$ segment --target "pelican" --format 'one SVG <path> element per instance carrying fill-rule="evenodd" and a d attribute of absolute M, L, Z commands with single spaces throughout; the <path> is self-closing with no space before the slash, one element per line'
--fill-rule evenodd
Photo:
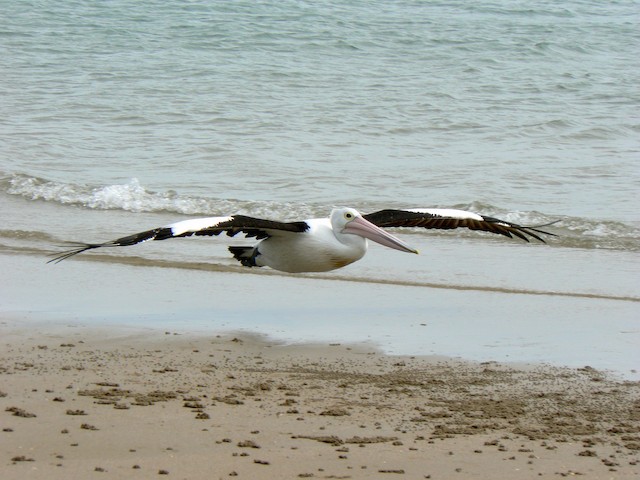
<path fill-rule="evenodd" d="M 328 218 L 318 218 L 292 222 L 284 222 L 239 215 L 190 219 L 185 220 L 102 243 L 70 243 L 74 248 L 56 254 L 48 263 L 56 263 L 83 252 L 94 249 L 108 247 L 131 246 L 145 241 L 194 236 L 217 236 L 223 232 L 232 237 L 241 232 L 247 237 L 255 237 L 259 242 L 251 246 L 229 246 L 229 252 L 245 267 L 267 267 L 288 273 L 315 272 L 324 272 L 341 268 L 361 259 L 367 251 L 367 239 L 396 250 L 415 254 L 419 252 L 382 228 L 409 227 L 431 229 L 455 229 L 461 227 L 503 235 L 511 238 L 516 237 L 529 242 L 529 237 L 545 243 L 541 235 L 555 235 L 539 229 L 547 225 L 524 226 L 462 210 L 450 209 L 387 209 L 363 215 L 353 208 L 334 208 Z"/>

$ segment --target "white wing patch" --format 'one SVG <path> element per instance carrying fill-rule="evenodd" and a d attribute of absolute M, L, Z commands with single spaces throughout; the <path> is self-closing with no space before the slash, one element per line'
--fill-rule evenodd
<path fill-rule="evenodd" d="M 433 209 L 415 208 L 410 209 L 405 209 L 405 211 L 416 213 L 425 213 L 436 216 L 460 219 L 468 219 L 480 221 L 485 219 L 481 216 L 472 212 L 456 209 Z"/>
<path fill-rule="evenodd" d="M 177 222 L 166 226 L 166 228 L 170 228 L 174 236 L 182 235 L 186 233 L 199 231 L 205 229 L 214 227 L 224 222 L 232 221 L 233 217 L 229 216 L 225 217 L 212 217 L 191 219 Z"/>

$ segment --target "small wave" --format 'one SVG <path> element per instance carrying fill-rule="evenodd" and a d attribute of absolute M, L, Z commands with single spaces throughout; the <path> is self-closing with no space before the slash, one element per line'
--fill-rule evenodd
<path fill-rule="evenodd" d="M 116 209 L 135 212 L 174 211 L 180 213 L 203 213 L 207 206 L 198 204 L 192 199 L 181 199 L 173 192 L 158 193 L 149 191 L 142 187 L 137 179 L 131 179 L 128 183 L 96 187 L 91 187 L 86 185 L 61 183 L 18 174 L 9 178 L 7 192 L 13 195 L 18 195 L 33 200 L 41 200 L 63 204 L 80 206 L 91 209 Z"/>
<path fill-rule="evenodd" d="M 559 228 L 557 232 L 559 236 L 558 242 L 562 246 L 567 246 L 576 248 L 597 249 L 626 250 L 629 251 L 640 251 L 640 228 L 626 223 L 611 221 L 588 220 L 580 218 L 565 217 L 560 219 Z"/>
<path fill-rule="evenodd" d="M 172 190 L 157 192 L 146 189 L 134 178 L 125 183 L 103 186 L 94 186 L 62 183 L 15 173 L 0 183 L 8 194 L 21 196 L 34 201 L 40 200 L 98 210 L 120 210 L 134 212 L 170 212 L 188 215 L 210 215 L 236 213 L 248 215 L 273 217 L 282 215 L 289 216 L 297 216 L 301 215 L 312 216 L 313 208 L 305 204 L 296 204 L 261 201 L 248 201 L 229 199 L 222 199 L 180 195 Z"/>
<path fill-rule="evenodd" d="M 334 205 L 330 204 L 323 205 L 302 203 L 209 198 L 179 194 L 172 190 L 157 192 L 149 190 L 140 184 L 137 179 L 132 179 L 126 183 L 102 186 L 62 183 L 20 174 L 14 174 L 0 179 L 0 189 L 12 195 L 17 195 L 35 201 L 44 201 L 99 210 L 120 210 L 134 212 L 165 212 L 201 216 L 238 214 L 287 220 L 325 216 Z M 547 242 L 554 247 L 640 251 L 640 227 L 629 223 L 584 218 L 550 215 L 536 211 L 511 211 L 480 202 L 472 202 L 467 204 L 447 205 L 443 207 L 472 211 L 522 225 L 533 226 L 544 225 L 554 222 L 547 230 L 556 235 Z M 358 202 L 356 206 L 364 212 L 369 212 L 384 208 L 411 208 L 417 205 L 384 205 L 373 202 Z M 444 231 L 404 229 L 408 234 L 431 235 L 446 235 L 452 233 Z M 459 229 L 454 235 L 465 237 L 477 237 L 478 233 Z"/>

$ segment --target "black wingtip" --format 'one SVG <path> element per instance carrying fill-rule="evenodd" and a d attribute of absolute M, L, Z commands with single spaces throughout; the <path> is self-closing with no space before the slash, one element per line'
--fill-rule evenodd
<path fill-rule="evenodd" d="M 524 226 L 523 228 L 527 234 L 543 243 L 548 243 L 537 234 L 546 235 L 556 237 L 559 235 L 540 229 L 542 228 L 550 226 L 560 222 L 561 220 L 559 219 L 554 221 L 543 224 L 536 225 L 532 226 Z"/>
<path fill-rule="evenodd" d="M 56 253 L 49 255 L 54 257 L 48 261 L 47 260 L 47 264 L 51 263 L 56 264 L 64 260 L 83 252 L 103 246 L 102 244 L 95 244 L 77 243 L 66 245 L 67 247 L 72 246 L 76 247 L 59 253 Z"/>

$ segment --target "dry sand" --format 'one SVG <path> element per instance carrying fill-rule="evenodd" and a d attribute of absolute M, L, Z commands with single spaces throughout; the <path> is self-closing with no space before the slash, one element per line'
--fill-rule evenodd
<path fill-rule="evenodd" d="M 474 364 L 443 359 L 386 356 L 366 346 L 332 345 L 283 346 L 252 336 L 189 337 L 168 332 L 127 333 L 76 327 L 17 330 L 6 322 L 0 325 L 0 479 L 136 478 L 209 479 L 213 478 L 278 479 L 292 478 L 379 479 L 555 478 L 573 476 L 596 479 L 636 477 L 640 471 L 640 383 L 612 379 L 589 367 L 570 369 L 540 366 L 516 367 L 491 363 Z"/>

